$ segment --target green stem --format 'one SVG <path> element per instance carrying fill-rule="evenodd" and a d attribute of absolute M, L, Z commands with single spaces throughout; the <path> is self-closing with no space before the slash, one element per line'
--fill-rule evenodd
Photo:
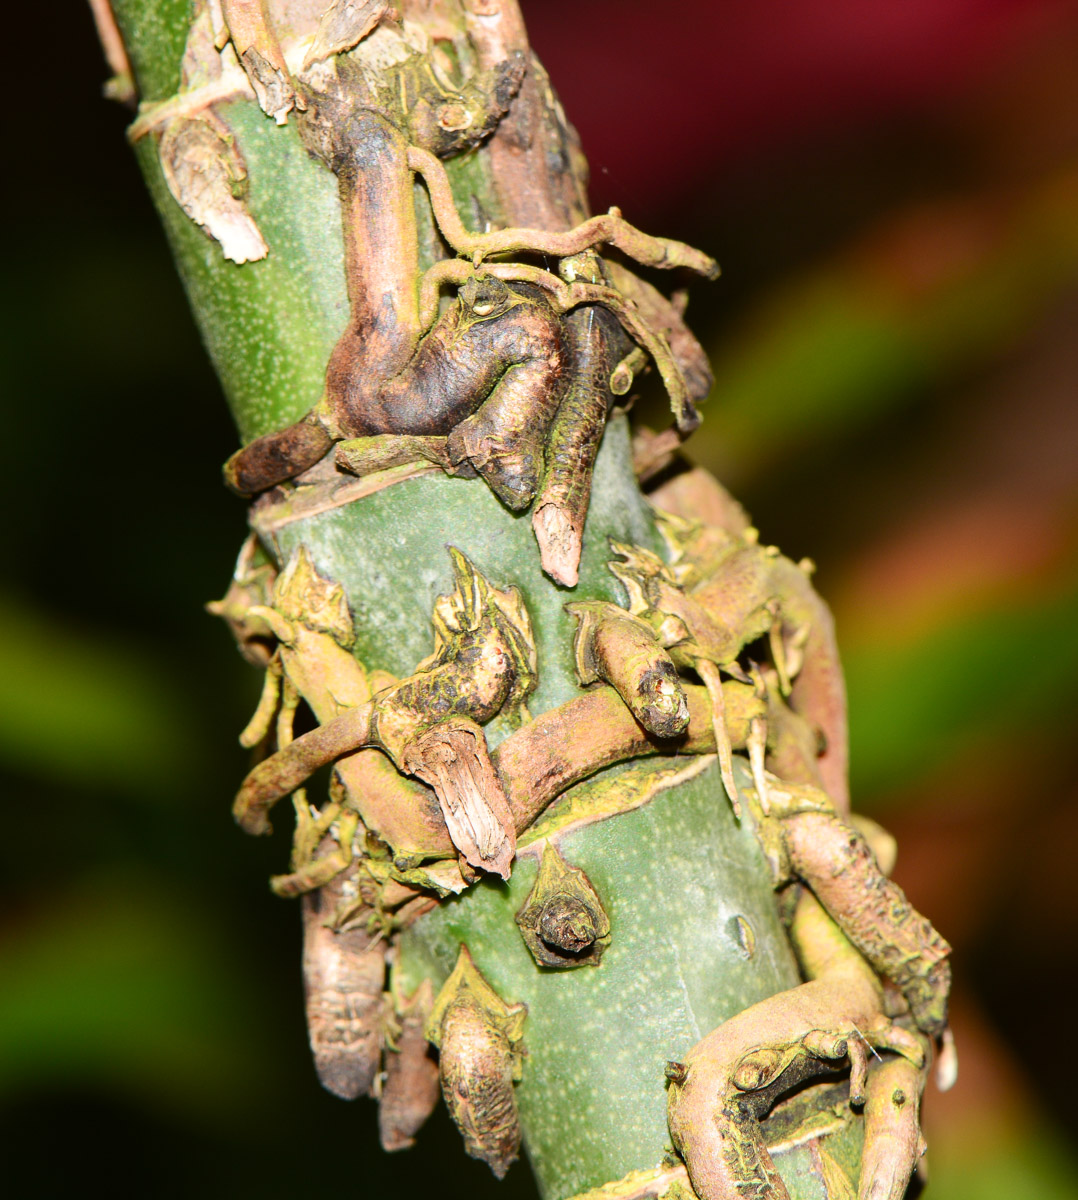
<path fill-rule="evenodd" d="M 438 987 L 466 942 L 480 970 L 507 1001 L 527 1003 L 525 1075 L 517 1090 L 525 1141 L 543 1196 L 558 1200 L 661 1162 L 668 1145 L 663 1068 L 734 1012 L 799 981 L 760 850 L 748 829 L 736 824 L 713 762 L 685 757 L 614 768 L 557 802 L 559 812 L 571 802 L 591 818 L 558 835 L 562 855 L 587 873 L 611 920 L 611 944 L 598 969 L 540 971 L 526 951 L 514 918 L 534 880 L 538 860 L 526 834 L 509 884 L 486 880 L 419 920 L 402 940 L 399 967 L 405 992 L 429 975 Z M 408 478 L 346 505 L 277 526 L 267 548 L 281 563 L 303 545 L 321 573 L 343 584 L 358 632 L 356 654 L 367 666 L 407 675 L 432 647 L 430 615 L 434 598 L 452 587 L 447 545 L 458 546 L 495 585 L 520 587 L 534 624 L 541 673 L 528 707 L 535 716 L 579 694 L 572 656 L 573 621 L 563 609 L 568 601 L 625 599 L 606 565 L 609 538 L 659 549 L 655 527 L 632 474 L 626 421 L 618 417 L 609 424 L 598 458 L 578 587 L 560 589 L 541 571 L 529 515 L 510 514 L 480 480 L 452 479 L 434 471 Z M 318 402 L 327 360 L 348 319 L 340 206 L 334 175 L 307 155 L 293 122 L 278 128 L 247 98 L 220 105 L 245 160 L 249 180 L 247 204 L 271 250 L 265 260 L 236 266 L 188 219 L 166 188 L 152 133 L 138 141 L 136 151 L 243 442 L 288 425 Z M 115 9 L 144 101 L 164 100 L 178 84 L 178 66 L 190 17 L 185 0 L 116 0 Z M 495 212 L 491 156 L 481 149 L 447 163 L 457 198 L 479 194 L 484 212 Z M 807 1145 L 777 1155 L 777 1164 L 795 1197 L 831 1196 Z M 432 243 L 426 199 L 416 205 L 421 244 Z M 627 812 L 596 819 L 612 797 Z M 495 722 L 487 730 L 492 748 L 507 731 Z M 855 1180 L 857 1147 L 844 1165 Z"/>

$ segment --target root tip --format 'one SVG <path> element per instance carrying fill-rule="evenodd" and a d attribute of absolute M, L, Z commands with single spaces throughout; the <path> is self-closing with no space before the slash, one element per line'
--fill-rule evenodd
<path fill-rule="evenodd" d="M 539 547 L 542 569 L 556 582 L 567 587 L 575 587 L 579 578 L 579 565 L 582 549 L 582 530 L 578 529 L 567 511 L 554 504 L 547 503 L 538 507 L 533 515 L 532 526 Z"/>

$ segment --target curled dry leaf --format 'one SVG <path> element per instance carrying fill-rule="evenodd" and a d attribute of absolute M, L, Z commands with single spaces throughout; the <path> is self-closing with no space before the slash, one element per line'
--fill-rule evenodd
<path fill-rule="evenodd" d="M 224 123 L 207 111 L 192 117 L 179 117 L 168 122 L 161 135 L 158 150 L 163 173 L 171 194 L 189 216 L 220 244 L 226 258 L 239 264 L 266 258 L 268 248 L 255 221 L 239 195 L 246 180 L 246 168 L 241 154 Z"/>

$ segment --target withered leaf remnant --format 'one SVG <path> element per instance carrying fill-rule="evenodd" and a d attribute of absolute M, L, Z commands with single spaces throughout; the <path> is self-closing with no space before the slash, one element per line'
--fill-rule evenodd
<path fill-rule="evenodd" d="M 305 894 L 302 899 L 304 927 L 304 974 L 308 1030 L 315 1067 L 323 1087 L 343 1099 L 354 1099 L 371 1091 L 380 1069 L 383 1045 L 385 961 L 385 944 L 361 922 L 340 931 L 326 925 L 342 898 L 343 877 L 338 878 Z"/>
<path fill-rule="evenodd" d="M 174 118 L 162 129 L 158 150 L 164 176 L 170 191 L 189 217 L 220 243 L 225 257 L 238 264 L 263 259 L 269 250 L 255 221 L 245 206 L 243 195 L 247 177 L 243 158 L 226 125 L 208 109 L 196 116 Z"/>
<path fill-rule="evenodd" d="M 433 1006 L 433 990 L 430 980 L 424 980 L 415 994 L 400 1003 L 397 1012 L 397 1031 L 385 1054 L 385 1076 L 379 1099 L 379 1130 L 382 1147 L 389 1152 L 410 1148 L 414 1144 L 415 1136 L 435 1107 L 440 1093 L 440 1074 L 425 1029 Z"/>

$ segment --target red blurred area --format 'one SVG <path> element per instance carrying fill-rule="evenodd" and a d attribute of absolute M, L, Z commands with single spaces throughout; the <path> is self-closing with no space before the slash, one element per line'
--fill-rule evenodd
<path fill-rule="evenodd" d="M 688 0 L 664 6 L 643 0 L 523 0 L 531 38 L 581 136 L 592 166 L 592 201 L 597 212 L 619 202 L 638 218 L 671 206 L 701 183 L 748 159 L 780 155 L 799 140 L 826 132 L 828 140 L 950 104 L 1027 44 L 1044 42 L 1045 34 L 1075 14 L 1073 0 L 854 0 Z"/>

